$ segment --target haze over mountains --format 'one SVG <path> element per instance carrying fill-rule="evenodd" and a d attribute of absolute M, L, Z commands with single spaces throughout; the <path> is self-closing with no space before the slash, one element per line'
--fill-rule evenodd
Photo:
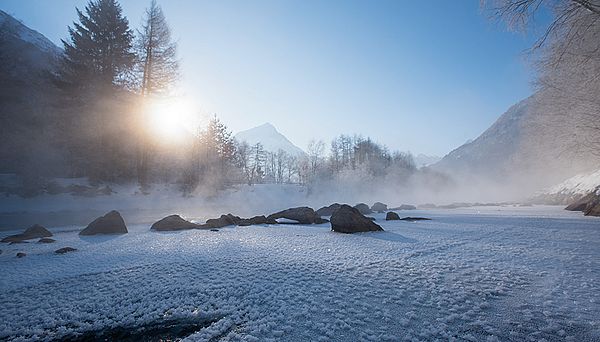
<path fill-rule="evenodd" d="M 476 139 L 461 146 L 452 151 L 436 164 L 432 165 L 433 169 L 448 173 L 465 182 L 471 182 L 475 179 L 495 183 L 503 186 L 519 188 L 526 193 L 556 184 L 575 175 L 600 169 L 600 157 L 580 148 L 586 145 L 589 137 L 578 127 L 581 123 L 550 115 L 538 104 L 535 94 L 514 105 L 498 118 L 496 122 Z"/>
<path fill-rule="evenodd" d="M 418 167 L 423 166 L 445 173 L 462 182 L 488 181 L 505 186 L 510 185 L 529 193 L 556 184 L 579 173 L 597 170 L 600 164 L 600 157 L 583 151 L 579 147 L 586 144 L 588 137 L 577 128 L 578 123 L 546 115 L 542 107 L 536 105 L 536 94 L 511 107 L 489 128 L 477 138 L 457 148 L 440 160 L 434 156 L 417 155 L 415 161 Z M 61 50 L 41 34 L 30 29 L 0 9 L 0 115 L 0 173 L 15 173 L 40 170 L 49 171 L 51 175 L 61 175 L 61 149 L 57 143 L 61 138 L 60 125 L 65 124 L 60 118 L 62 103 L 61 93 L 48 76 L 54 73 Z M 290 141 L 269 122 L 238 133 L 234 137 L 251 145 L 260 142 L 266 151 L 276 152 L 280 149 L 294 156 L 306 156 L 305 152 Z"/>

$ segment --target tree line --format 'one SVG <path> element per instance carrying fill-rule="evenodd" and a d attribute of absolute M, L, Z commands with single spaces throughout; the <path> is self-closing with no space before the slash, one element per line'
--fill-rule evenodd
<path fill-rule="evenodd" d="M 184 192 L 191 192 L 200 185 L 218 190 L 233 184 L 299 184 L 311 186 L 322 186 L 327 183 L 336 184 L 341 178 L 356 177 L 365 182 L 381 180 L 390 175 L 407 178 L 417 171 L 413 157 L 409 152 L 390 152 L 388 148 L 375 142 L 369 138 L 364 138 L 358 135 L 341 135 L 333 139 L 327 151 L 324 141 L 310 141 L 306 154 L 291 154 L 283 150 L 267 151 L 260 142 L 251 145 L 244 141 L 235 141 L 226 125 L 214 116 L 205 129 L 201 131 L 194 145 L 191 162 L 183 172 L 185 176 L 182 183 Z"/>
<path fill-rule="evenodd" d="M 341 175 L 359 174 L 363 177 L 375 179 L 400 170 L 408 174 L 416 169 L 411 154 L 390 151 L 372 140 L 358 136 L 341 135 L 333 140 L 328 149 L 323 141 L 314 141 L 309 144 L 306 154 L 292 155 L 283 150 L 268 151 L 259 143 L 253 145 L 235 140 L 226 125 L 214 116 L 204 128 L 198 130 L 189 143 L 175 148 L 167 148 L 158 143 L 145 122 L 145 105 L 155 98 L 167 97 L 179 78 L 177 48 L 161 7 L 153 0 L 144 13 L 141 26 L 134 32 L 116 0 L 90 0 L 83 10 L 76 9 L 77 19 L 69 28 L 69 37 L 63 41 L 64 53 L 53 79 L 64 95 L 59 107 L 61 131 L 61 145 L 66 153 L 69 177 L 85 177 L 98 182 L 137 182 L 144 191 L 154 183 L 179 183 L 184 193 L 192 193 L 199 185 L 217 191 L 233 184 L 275 183 L 314 184 L 333 181 Z"/>

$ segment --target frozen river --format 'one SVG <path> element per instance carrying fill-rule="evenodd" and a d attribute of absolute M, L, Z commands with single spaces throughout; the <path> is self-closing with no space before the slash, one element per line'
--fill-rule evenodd
<path fill-rule="evenodd" d="M 76 234 L 81 227 L 49 227 L 57 241 L 52 244 L 0 244 L 0 340 L 93 340 L 97 338 L 125 340 L 153 340 L 183 338 L 201 341 L 401 341 L 428 340 L 473 341 L 600 341 L 600 218 L 586 217 L 554 207 L 508 208 L 490 207 L 463 209 L 401 212 L 407 216 L 428 216 L 434 220 L 417 222 L 385 221 L 384 214 L 376 214 L 377 222 L 387 231 L 346 235 L 331 232 L 329 224 L 311 226 L 289 225 L 224 228 L 219 231 L 193 230 L 171 233 L 150 232 L 148 224 L 129 224 L 129 235 L 104 237 L 81 237 Z M 53 254 L 54 250 L 65 246 L 76 247 L 78 251 L 62 255 Z M 23 258 L 14 257 L 20 251 L 28 254 Z"/>

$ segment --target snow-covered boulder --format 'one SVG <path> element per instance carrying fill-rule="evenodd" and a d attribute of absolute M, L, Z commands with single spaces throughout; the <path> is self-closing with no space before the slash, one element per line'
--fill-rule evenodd
<path fill-rule="evenodd" d="M 363 215 L 359 210 L 348 205 L 343 205 L 336 211 L 335 211 L 331 217 L 331 225 L 333 231 L 344 233 L 351 233 L 371 231 L 384 231 L 381 227 L 368 218 Z"/>
<path fill-rule="evenodd" d="M 270 215 L 266 218 L 275 220 L 280 219 L 287 219 L 296 221 L 301 224 L 319 224 L 329 222 L 321 218 L 312 208 L 308 207 L 297 207 L 288 209 Z"/>
<path fill-rule="evenodd" d="M 387 212 L 386 217 L 386 219 L 387 221 L 392 220 L 400 220 L 400 218 L 398 214 L 394 212 L 390 211 L 391 212 Z"/>
<path fill-rule="evenodd" d="M 360 213 L 364 215 L 373 213 L 372 212 L 372 211 L 368 205 L 364 203 L 359 203 L 354 206 Z"/>
<path fill-rule="evenodd" d="M 52 233 L 42 226 L 38 224 L 36 224 L 26 229 L 23 233 L 9 236 L 1 240 L 1 242 L 13 243 L 14 242 L 23 242 L 24 240 L 37 239 L 47 237 L 51 237 Z"/>
<path fill-rule="evenodd" d="M 88 235 L 107 234 L 123 234 L 128 233 L 125 223 L 122 217 L 119 212 L 113 210 L 103 216 L 98 218 L 93 221 L 84 229 L 78 234 L 86 236 Z"/>
<path fill-rule="evenodd" d="M 156 222 L 151 226 L 151 230 L 162 231 L 173 231 L 191 229 L 202 228 L 202 226 L 188 221 L 182 218 L 178 215 L 170 215 Z"/>
<path fill-rule="evenodd" d="M 375 212 L 383 212 L 388 210 L 388 206 L 385 204 L 380 202 L 376 202 L 371 206 L 371 210 Z"/>

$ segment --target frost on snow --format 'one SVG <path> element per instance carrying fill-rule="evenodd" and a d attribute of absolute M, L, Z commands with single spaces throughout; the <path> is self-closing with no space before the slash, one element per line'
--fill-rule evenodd
<path fill-rule="evenodd" d="M 331 232 L 328 225 L 314 226 L 289 225 L 224 228 L 218 234 L 201 230 L 163 233 L 150 231 L 148 225 L 131 225 L 129 235 L 78 237 L 79 227 L 51 228 L 57 241 L 52 247 L 44 244 L 3 245 L 0 263 L 0 340 L 52 340 L 120 329 L 135 329 L 165 321 L 200 322 L 186 340 L 259 341 L 279 340 L 312 341 L 399 341 L 406 340 L 495 341 L 499 340 L 594 341 L 600 338 L 600 232 L 597 218 L 582 217 L 555 207 L 511 208 L 422 212 L 435 220 L 422 222 L 385 221 L 382 213 L 374 216 L 386 231 L 348 235 Z M 56 255 L 52 252 L 63 245 L 78 248 L 76 253 Z M 19 250 L 28 253 L 26 258 L 19 259 L 14 256 Z"/>

